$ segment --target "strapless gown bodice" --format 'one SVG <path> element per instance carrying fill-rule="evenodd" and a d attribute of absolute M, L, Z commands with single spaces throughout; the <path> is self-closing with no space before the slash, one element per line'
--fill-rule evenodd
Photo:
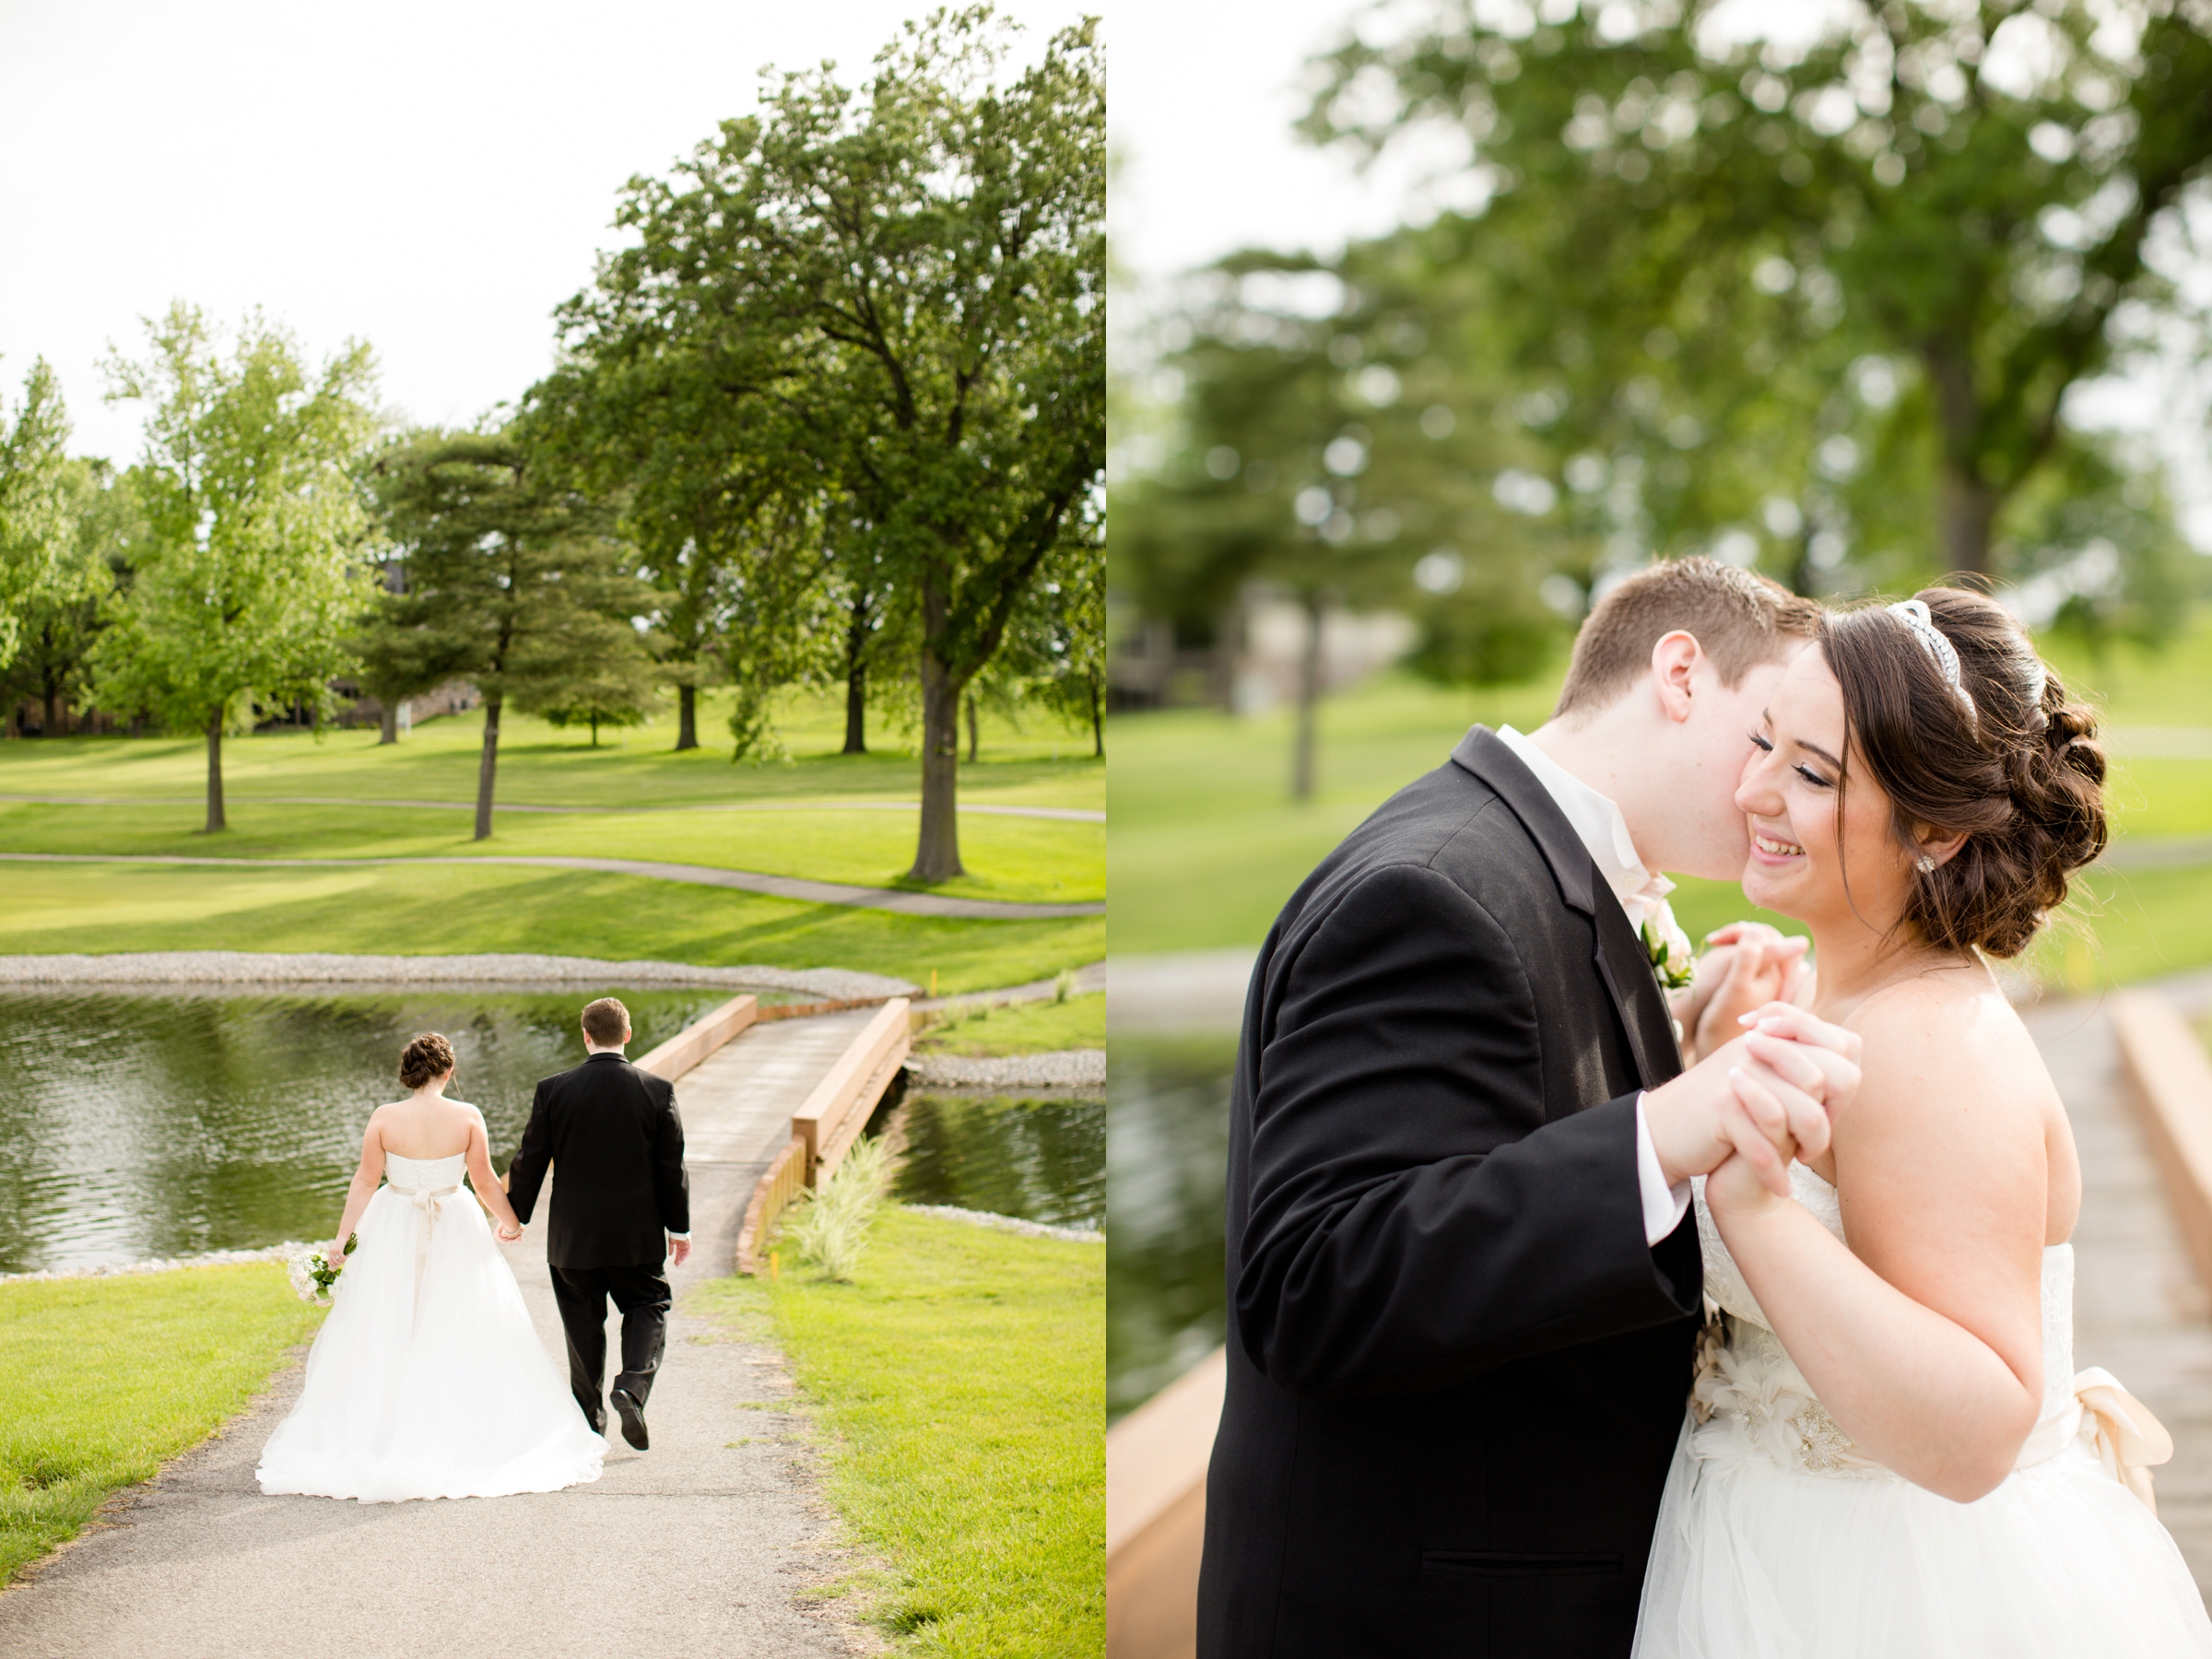
<path fill-rule="evenodd" d="M 386 1182 L 401 1194 L 439 1193 L 457 1188 L 465 1174 L 465 1151 L 433 1159 L 415 1159 L 386 1153 Z"/>
<path fill-rule="evenodd" d="M 1702 1177 L 1693 1182 L 1693 1202 L 1703 1257 L 1705 1294 L 1726 1317 L 1724 1334 L 1711 1331 L 1703 1341 L 1691 1405 L 1709 1454 L 1753 1451 L 1786 1465 L 1833 1473 L 1888 1473 L 1859 1452 L 1816 1397 L 1761 1311 L 1704 1201 Z M 2026 1467 L 2058 1452 L 2081 1423 L 2073 1355 L 2074 1252 L 2069 1242 L 2045 1248 L 2040 1275 L 2043 1397 L 2037 1428 L 2025 1444 L 2018 1466 Z M 1839 1193 L 1827 1181 L 1801 1163 L 1790 1165 L 1793 1197 L 1839 1240 L 1845 1238 Z"/>

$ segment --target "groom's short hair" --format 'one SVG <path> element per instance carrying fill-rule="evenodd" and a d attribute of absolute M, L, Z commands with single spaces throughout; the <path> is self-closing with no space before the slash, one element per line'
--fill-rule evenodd
<path fill-rule="evenodd" d="M 588 1004 L 582 1011 L 582 1023 L 585 1035 L 594 1045 L 602 1048 L 610 1048 L 621 1045 L 630 1027 L 626 1006 L 617 998 L 604 997 Z"/>
<path fill-rule="evenodd" d="M 1810 640 L 1817 630 L 1821 607 L 1763 576 L 1700 555 L 1653 563 L 1621 581 L 1600 598 L 1579 632 L 1553 717 L 1591 713 L 1612 704 L 1649 670 L 1654 646 L 1665 635 L 1678 630 L 1690 632 L 1728 687 L 1735 688 L 1753 666 L 1783 658 L 1786 639 Z"/>

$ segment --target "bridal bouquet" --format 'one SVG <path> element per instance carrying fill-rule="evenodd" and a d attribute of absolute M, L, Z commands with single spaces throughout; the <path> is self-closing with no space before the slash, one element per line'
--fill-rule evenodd
<path fill-rule="evenodd" d="M 338 1262 L 333 1265 L 321 1251 L 304 1250 L 287 1260 L 288 1273 L 294 1290 L 300 1300 L 314 1305 L 327 1307 L 331 1305 L 331 1290 L 344 1267 L 345 1260 L 357 1247 L 359 1234 L 351 1234 L 347 1240 Z"/>

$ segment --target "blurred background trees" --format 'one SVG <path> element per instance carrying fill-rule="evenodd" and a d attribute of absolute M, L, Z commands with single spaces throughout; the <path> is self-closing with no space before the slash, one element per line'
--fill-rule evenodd
<path fill-rule="evenodd" d="M 2195 576 L 2154 457 L 2090 423 L 2082 395 L 2150 353 L 2196 349 L 2199 322 L 2183 295 L 2212 151 L 2212 44 L 2193 11 L 2095 4 L 1849 6 L 1819 40 L 1791 46 L 1759 35 L 1757 15 L 1718 6 L 1447 4 L 1371 18 L 1316 66 L 1305 135 L 1371 157 L 1402 144 L 1439 156 L 1442 212 L 1321 258 L 1252 250 L 1186 280 L 1179 307 L 1149 326 L 1161 438 L 1116 478 L 1112 587 L 1155 635 L 1231 649 L 1255 594 L 1289 599 L 1308 618 L 1297 698 L 1307 712 L 1319 687 L 1324 618 L 1336 609 L 1396 610 L 1417 627 L 1409 665 L 1444 681 L 1484 685 L 1525 677 L 1609 581 L 1653 557 L 1703 550 L 1823 596 L 1909 587 L 1949 571 L 1979 576 L 2084 638 L 2158 637 Z M 1310 712 L 1297 723 L 1292 793 L 1312 790 Z M 1135 701 L 1159 690 L 1123 672 Z"/>

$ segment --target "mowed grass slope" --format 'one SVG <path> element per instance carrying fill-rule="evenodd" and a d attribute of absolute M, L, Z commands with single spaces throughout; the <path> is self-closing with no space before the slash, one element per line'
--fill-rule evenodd
<path fill-rule="evenodd" d="M 1442 762 L 1472 722 L 1532 729 L 1548 715 L 1560 670 L 1557 667 L 1527 685 L 1472 691 L 1439 688 L 1403 676 L 1385 676 L 1323 704 L 1317 799 L 1300 806 L 1288 800 L 1291 720 L 1287 709 L 1250 721 L 1196 709 L 1119 716 L 1113 725 L 1108 865 L 1113 892 L 1111 939 L 1117 955 L 1258 944 L 1284 901 L 1320 859 L 1394 790 Z M 2212 612 L 2199 612 L 2183 636 L 2162 654 L 2123 648 L 2096 662 L 2053 646 L 2054 665 L 2102 711 L 2112 764 L 2108 794 L 2120 859 L 2153 841 L 2212 837 L 2212 759 L 2173 758 L 2174 728 L 2212 731 Z M 2212 858 L 2200 867 L 2096 869 L 2078 880 L 2065 913 L 2024 964 L 2040 976 L 2071 985 L 2130 980 L 2212 961 Z M 1694 936 L 1747 912 L 1734 884 L 1685 881 L 1675 904 Z"/>
<path fill-rule="evenodd" d="M 890 1206 L 880 1215 L 853 1283 L 830 1283 L 790 1270 L 775 1280 L 716 1280 L 693 1294 L 706 1312 L 768 1320 L 815 1419 L 827 1457 L 829 1496 L 868 1549 L 888 1562 L 895 1582 L 881 1588 L 874 1616 L 906 1653 L 974 1659 L 1059 1659 L 1104 1650 L 1104 1251 L 1098 1245 L 1015 1236 Z"/>
<path fill-rule="evenodd" d="M 73 1535 L 116 1489 L 153 1476 L 160 1463 L 203 1440 L 262 1386 L 287 1349 L 312 1337 L 323 1314 L 292 1296 L 281 1265 L 256 1263 L 139 1275 L 0 1285 L 0 1586 L 21 1566 Z"/>
<path fill-rule="evenodd" d="M 594 751 L 585 735 L 510 716 L 500 759 L 499 799 L 582 811 L 499 813 L 490 841 L 472 841 L 480 715 L 428 721 L 397 746 L 379 746 L 373 730 L 266 734 L 226 742 L 229 830 L 202 834 L 205 749 L 196 739 L 77 738 L 0 743 L 0 852 L 281 859 L 577 855 L 708 865 L 868 886 L 907 887 L 919 815 L 905 806 L 918 796 L 917 763 L 888 733 L 890 753 L 841 757 L 841 712 L 821 699 L 790 698 L 783 710 L 791 762 L 733 765 L 713 696 L 700 721 L 704 748 L 674 754 L 672 723 L 612 734 Z M 792 902 L 653 879 L 598 874 L 447 865 L 288 869 L 0 863 L 0 953 L 199 949 L 436 954 L 506 951 L 880 971 L 951 992 L 1024 982 L 1104 955 L 1102 919 L 950 921 Z M 1104 827 L 1088 822 L 962 814 L 964 877 L 930 889 L 949 896 L 1026 902 L 1094 902 L 1104 898 Z M 1037 719 L 1025 731 L 986 715 L 982 763 L 961 768 L 961 801 L 1100 809 L 1105 776 L 1083 735 Z M 23 800 L 40 796 L 97 797 L 100 805 Z M 452 802 L 452 806 L 390 806 L 383 801 Z M 282 804 L 277 797 L 323 797 L 336 804 Z"/>

